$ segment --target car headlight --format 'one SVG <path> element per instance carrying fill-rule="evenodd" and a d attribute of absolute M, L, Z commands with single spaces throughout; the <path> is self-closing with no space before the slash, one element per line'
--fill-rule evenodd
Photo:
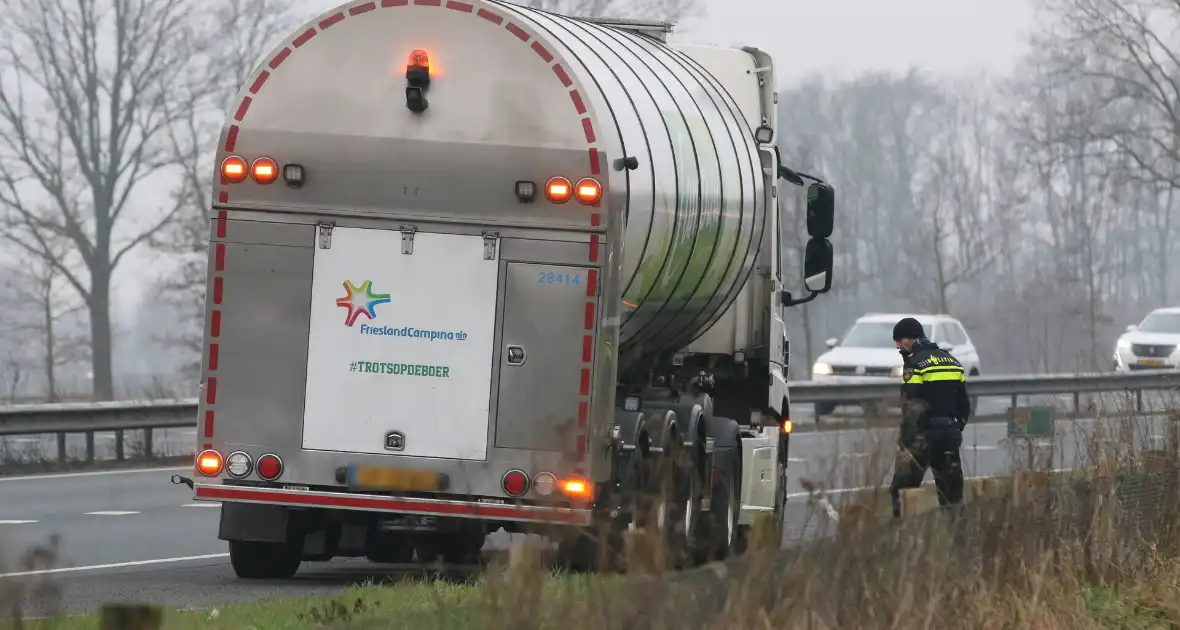
<path fill-rule="evenodd" d="M 891 369 L 891 376 L 899 379 L 902 375 L 903 370 L 903 366 L 896 366 Z"/>
<path fill-rule="evenodd" d="M 832 368 L 829 364 L 821 362 L 816 362 L 813 366 L 812 372 L 813 376 L 831 375 L 833 373 Z"/>
<path fill-rule="evenodd" d="M 1117 343 L 1117 349 L 1128 350 L 1131 348 L 1131 342 L 1124 338 L 1120 338 Z"/>

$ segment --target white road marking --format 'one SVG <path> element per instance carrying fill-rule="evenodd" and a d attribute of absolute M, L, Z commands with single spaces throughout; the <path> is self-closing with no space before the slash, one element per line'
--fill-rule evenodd
<path fill-rule="evenodd" d="M 109 476 L 118 475 L 162 473 L 171 472 L 191 471 L 191 466 L 181 467 L 149 468 L 80 472 L 10 476 L 0 476 L 0 483 L 8 482 L 31 481 L 57 479 Z"/>
<path fill-rule="evenodd" d="M 141 513 L 137 511 L 95 511 L 85 513 L 85 515 L 108 516 L 116 516 L 133 515 Z"/>
<path fill-rule="evenodd" d="M 788 461 L 791 463 L 800 463 L 808 461 L 806 458 L 790 457 L 789 456 Z"/>
<path fill-rule="evenodd" d="M 999 447 L 995 445 L 971 445 L 964 447 L 972 450 L 995 450 Z"/>
<path fill-rule="evenodd" d="M 0 525 L 9 525 L 32 524 L 39 522 L 35 520 L 0 520 Z"/>
<path fill-rule="evenodd" d="M 204 502 L 199 502 L 195 503 L 184 504 L 180 507 L 201 507 L 206 508 L 211 507 L 220 508 L 222 503 Z"/>
<path fill-rule="evenodd" d="M 186 562 L 191 561 L 224 558 L 229 557 L 228 553 L 204 554 L 203 555 L 155 559 L 96 565 L 37 570 L 0 574 L 0 578 L 21 577 L 39 575 L 67 573 L 132 567 L 150 565 Z"/>

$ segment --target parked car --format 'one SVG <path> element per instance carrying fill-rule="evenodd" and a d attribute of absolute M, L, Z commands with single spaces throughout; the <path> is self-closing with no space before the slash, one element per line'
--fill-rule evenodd
<path fill-rule="evenodd" d="M 1180 344 L 1180 307 L 1169 307 L 1152 310 L 1138 325 L 1129 325 L 1123 335 L 1117 340 L 1113 358 L 1115 371 L 1124 373 L 1132 371 L 1160 369 L 1176 369 L 1180 364 L 1180 353 L 1176 352 Z"/>
<path fill-rule="evenodd" d="M 818 357 L 812 368 L 811 381 L 829 381 L 838 379 L 857 380 L 892 380 L 900 383 L 903 361 L 892 337 L 893 326 L 904 317 L 913 317 L 922 323 L 927 337 L 952 354 L 960 361 L 969 375 L 980 375 L 980 363 L 977 351 L 961 322 L 952 316 L 941 314 L 894 314 L 873 313 L 860 316 L 840 339 L 832 338 L 825 341 L 829 350 Z M 845 401 L 826 401 L 815 404 L 816 417 L 830 414 Z"/>

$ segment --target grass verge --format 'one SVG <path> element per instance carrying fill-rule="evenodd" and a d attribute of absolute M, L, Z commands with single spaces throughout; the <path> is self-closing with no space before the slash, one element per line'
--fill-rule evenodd
<path fill-rule="evenodd" d="M 954 516 L 933 510 L 893 523 L 873 520 L 850 525 L 850 509 L 881 498 L 851 494 L 813 499 L 834 502 L 833 511 L 816 509 L 816 519 L 836 511 L 841 526 L 814 540 L 782 549 L 755 531 L 755 546 L 745 557 L 685 572 L 621 576 L 556 576 L 543 565 L 535 549 L 515 548 L 506 561 L 470 584 L 434 581 L 351 588 L 336 597 L 234 604 L 207 611 L 168 612 L 164 628 L 253 628 L 259 630 L 330 628 L 365 630 L 378 628 L 516 630 L 625 630 L 914 629 L 941 628 L 1071 630 L 1180 628 L 1180 413 L 1164 419 L 1121 416 L 1109 423 L 1097 422 L 1073 432 L 1075 458 L 1067 474 L 1052 474 L 1045 461 L 1011 452 L 1013 466 L 1022 470 L 1009 484 L 998 484 Z M 833 462 L 832 487 L 879 485 L 896 451 L 889 440 L 858 452 L 876 452 L 883 459 L 859 458 L 855 469 Z M 99 619 L 91 615 L 38 621 L 26 628 L 96 628 Z"/>

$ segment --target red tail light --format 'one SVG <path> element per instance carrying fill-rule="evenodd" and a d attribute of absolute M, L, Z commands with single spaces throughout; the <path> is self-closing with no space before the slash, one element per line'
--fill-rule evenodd
<path fill-rule="evenodd" d="M 506 494 L 513 497 L 517 497 L 521 496 L 527 492 L 529 488 L 529 478 L 523 471 L 517 470 L 510 470 L 504 476 L 502 480 L 502 488 Z"/>
<path fill-rule="evenodd" d="M 268 453 L 260 457 L 256 462 L 255 466 L 258 476 L 264 480 L 268 481 L 272 481 L 280 477 L 283 471 L 283 465 L 282 461 L 277 455 Z"/>

